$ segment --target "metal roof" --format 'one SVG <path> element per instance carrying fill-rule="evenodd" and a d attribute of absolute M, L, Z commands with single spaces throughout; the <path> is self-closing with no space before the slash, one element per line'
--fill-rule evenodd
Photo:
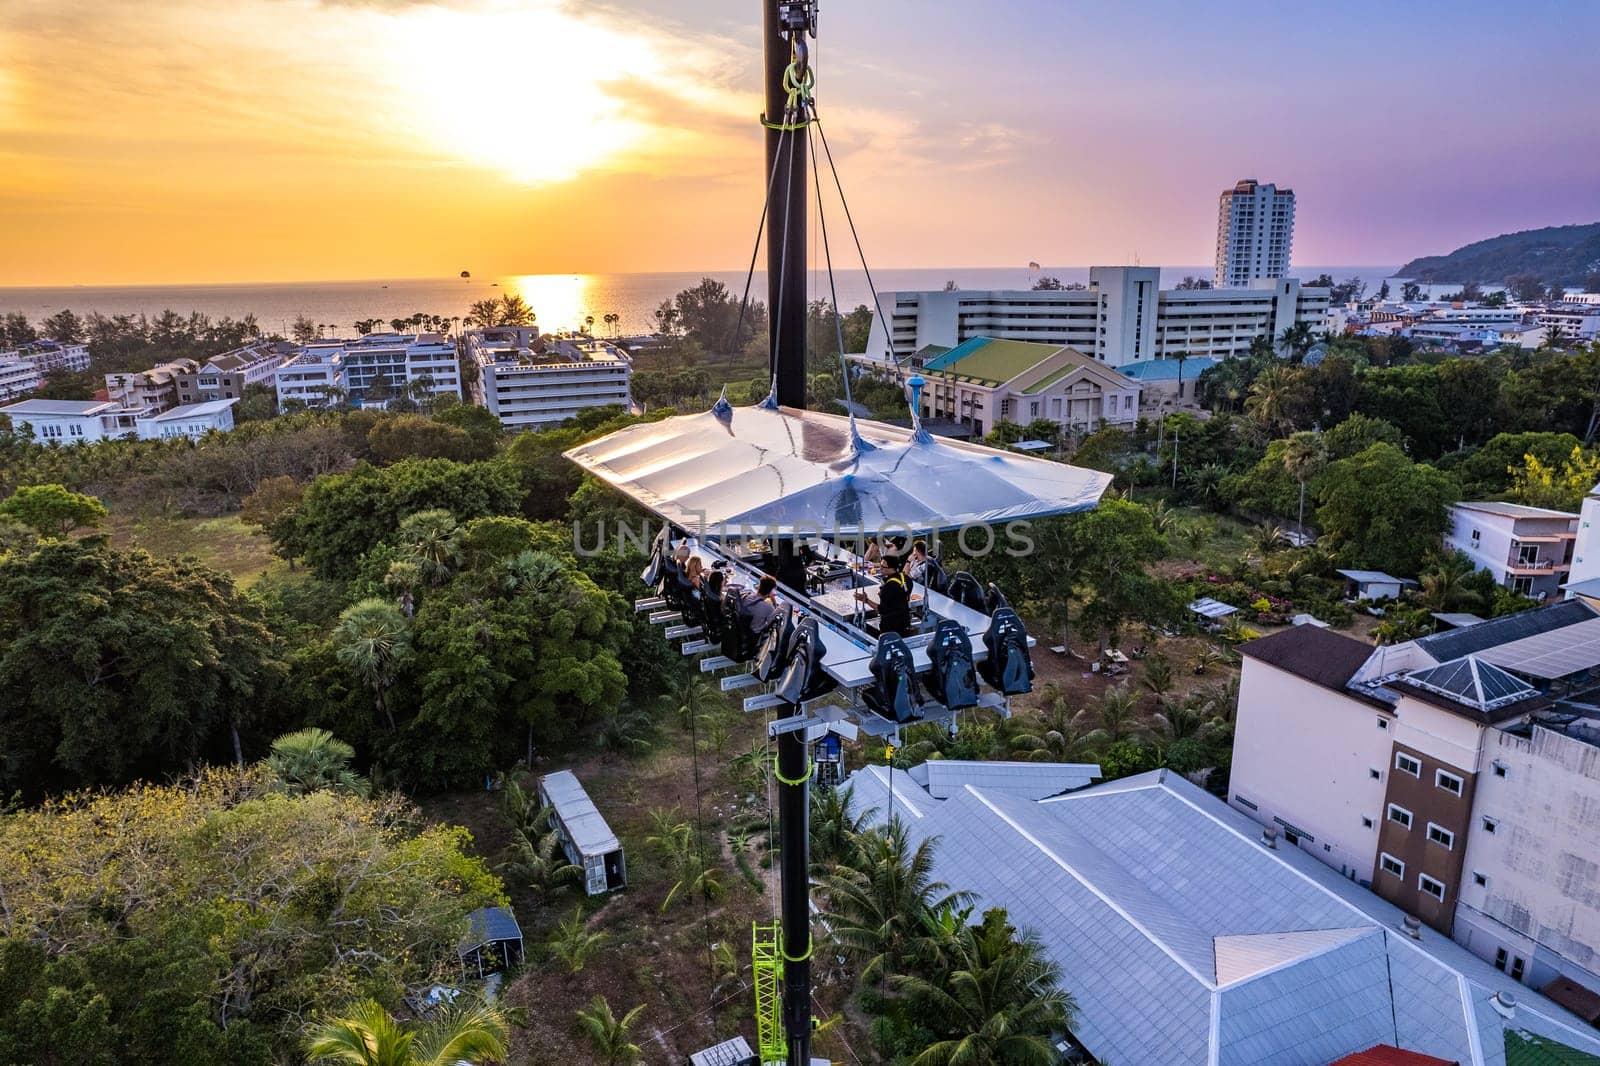
<path fill-rule="evenodd" d="M 933 799 L 945 800 L 968 784 L 1032 799 L 1041 799 L 1089 784 L 1102 773 L 1098 764 L 1078 764 L 990 761 L 931 760 L 907 771 L 912 780 L 925 787 Z"/>
<path fill-rule="evenodd" d="M 1514 503 L 1493 501 L 1458 502 L 1455 507 L 1478 512 L 1513 518 L 1550 519 L 1576 520 L 1579 516 L 1573 513 Z"/>
<path fill-rule="evenodd" d="M 1136 1063 L 1249 1063 L 1253 1066 L 1302 1066 L 1389 1044 L 1473 1066 L 1506 1066 L 1502 1035 L 1507 1028 L 1529 1031 L 1590 1053 L 1600 1053 L 1600 1034 L 1430 928 L 1416 941 L 1400 931 L 1402 911 L 1296 848 L 1266 849 L 1260 842 L 1260 826 L 1176 774 L 1157 770 L 1037 802 L 968 784 L 946 800 L 924 800 L 920 816 L 903 819 L 914 840 L 938 838 L 933 874 L 941 882 L 976 893 L 978 907 L 1004 906 L 1018 927 L 1035 930 L 1079 1005 L 1073 1033 L 1101 1061 Z M 1519 996 L 1514 1020 L 1507 1021 L 1488 1005 L 1499 990 Z"/>
<path fill-rule="evenodd" d="M 11 416 L 24 415 L 87 416 L 118 407 L 115 401 L 80 401 L 37 399 L 28 399 L 0 408 L 0 412 Z"/>
<path fill-rule="evenodd" d="M 1188 605 L 1188 610 L 1209 619 L 1213 619 L 1227 616 L 1237 612 L 1238 608 L 1221 602 L 1209 597 L 1202 597 Z"/>
<path fill-rule="evenodd" d="M 1412 585 L 1417 584 L 1414 580 L 1395 576 L 1381 571 L 1346 569 L 1340 569 L 1336 572 L 1360 584 L 1389 584 Z"/>
<path fill-rule="evenodd" d="M 513 940 L 522 941 L 523 935 L 519 925 L 511 911 L 500 907 L 488 907 L 474 911 L 467 915 L 468 933 L 458 946 L 458 952 L 464 955 L 489 944 Z"/>
<path fill-rule="evenodd" d="M 1579 581 L 1567 583 L 1561 587 L 1575 596 L 1600 597 L 1600 576 Z"/>
<path fill-rule="evenodd" d="M 741 1066 L 757 1058 L 743 1036 L 736 1036 L 728 1040 L 690 1055 L 690 1066 Z"/>
<path fill-rule="evenodd" d="M 1181 370 L 1177 358 L 1158 358 L 1128 363 L 1116 368 L 1123 375 L 1142 382 L 1157 381 L 1176 381 Z M 1208 357 L 1191 357 L 1184 360 L 1181 369 L 1184 382 L 1194 382 L 1200 374 L 1216 365 L 1218 360 Z"/>
<path fill-rule="evenodd" d="M 203 417 L 219 413 L 226 410 L 240 401 L 236 398 L 206 401 L 172 408 L 153 417 L 152 421 L 171 421 L 194 417 Z"/>
<path fill-rule="evenodd" d="M 545 775 L 541 780 L 541 789 L 545 800 L 558 816 L 572 845 L 585 856 L 597 856 L 620 850 L 621 844 L 572 771 L 564 770 Z"/>
<path fill-rule="evenodd" d="M 1420 638 L 1414 644 L 1439 663 L 1481 652 L 1532 636 L 1557 630 L 1599 617 L 1595 611 L 1581 601 L 1571 600 L 1493 619 L 1478 625 Z"/>
<path fill-rule="evenodd" d="M 1555 631 L 1537 634 L 1488 649 L 1479 654 L 1482 659 L 1519 673 L 1543 679 L 1556 679 L 1600 666 L 1600 618 L 1593 618 Z"/>
<path fill-rule="evenodd" d="M 925 372 L 952 376 L 996 385 L 1011 381 L 1062 350 L 1062 345 L 1033 342 L 974 337 L 926 362 L 923 368 Z"/>

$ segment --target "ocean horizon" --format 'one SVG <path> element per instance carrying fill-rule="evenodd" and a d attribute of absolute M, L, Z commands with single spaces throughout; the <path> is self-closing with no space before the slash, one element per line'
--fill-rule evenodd
<path fill-rule="evenodd" d="M 494 277 L 383 279 L 344 281 L 165 285 L 0 287 L 0 313 L 24 312 L 34 324 L 64 309 L 83 314 L 156 316 L 168 309 L 185 316 L 195 311 L 216 319 L 254 314 L 264 331 L 286 334 L 298 315 L 334 329 L 334 335 L 353 333 L 356 320 L 405 318 L 418 312 L 452 317 L 465 315 L 472 302 L 510 292 L 521 295 L 536 312 L 538 325 L 548 331 L 582 328 L 591 315 L 596 333 L 607 334 L 606 314 L 620 315 L 615 331 L 627 335 L 655 330 L 654 310 L 663 302 L 707 276 L 724 283 L 736 300 L 742 296 L 746 279 L 744 271 L 682 271 L 653 273 L 531 274 Z M 1028 289 L 1041 274 L 1069 282 L 1088 282 L 1089 266 L 1045 267 L 1040 269 L 945 267 L 873 271 L 872 279 L 878 292 L 937 289 L 952 281 L 963 289 Z M 1308 266 L 1296 268 L 1293 275 L 1308 279 L 1326 272 L 1338 280 L 1359 275 L 1373 290 L 1397 268 L 1377 266 Z M 835 271 L 839 303 L 844 310 L 871 303 L 871 289 L 862 270 Z M 1162 287 L 1176 286 L 1185 276 L 1210 278 L 1211 266 L 1161 267 Z M 808 270 L 808 288 L 811 300 L 831 300 L 826 273 Z M 751 300 L 765 298 L 765 271 L 756 271 L 751 288 Z"/>

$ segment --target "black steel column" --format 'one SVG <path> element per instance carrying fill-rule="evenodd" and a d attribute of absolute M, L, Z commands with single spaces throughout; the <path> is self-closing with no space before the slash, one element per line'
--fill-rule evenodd
<path fill-rule="evenodd" d="M 767 223 L 767 252 L 768 311 L 770 318 L 770 370 L 776 381 L 778 402 L 786 407 L 805 407 L 806 399 L 805 349 L 807 225 L 807 141 L 805 129 L 785 132 L 767 128 L 763 179 L 771 179 L 772 194 Z M 783 78 L 791 59 L 790 41 L 780 10 L 781 0 L 762 0 L 765 70 L 765 116 L 768 123 L 784 124 L 788 95 Z"/>
<path fill-rule="evenodd" d="M 779 404 L 790 407 L 806 407 L 805 329 L 806 319 L 807 157 L 806 130 L 781 131 L 768 128 L 766 132 L 766 166 L 762 176 L 772 181 L 767 226 L 768 309 L 771 325 L 770 365 Z M 777 749 L 782 941 L 780 947 L 784 960 L 782 1017 L 786 1038 L 788 1066 L 809 1066 L 811 1037 L 811 953 L 809 863 L 809 791 L 811 769 L 804 729 L 780 734 Z M 785 116 L 788 97 L 783 78 L 791 60 L 790 27 L 785 22 L 782 0 L 762 0 L 765 71 L 765 113 L 768 123 L 794 122 L 795 116 Z"/>

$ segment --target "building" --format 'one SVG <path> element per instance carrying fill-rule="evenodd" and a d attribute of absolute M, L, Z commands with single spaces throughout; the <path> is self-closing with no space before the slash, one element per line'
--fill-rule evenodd
<path fill-rule="evenodd" d="M 1565 306 L 1557 304 L 1538 310 L 1534 316 L 1537 324 L 1546 328 L 1552 338 L 1559 336 L 1565 340 L 1583 343 L 1589 343 L 1600 337 L 1600 309 L 1592 306 Z"/>
<path fill-rule="evenodd" d="M 1291 189 L 1279 189 L 1272 183 L 1262 184 L 1253 179 L 1245 179 L 1220 194 L 1219 202 L 1216 252 L 1213 285 L 1216 289 L 1248 287 L 1259 279 L 1277 280 L 1289 273 L 1295 209 L 1295 195 Z"/>
<path fill-rule="evenodd" d="M 988 908 L 1004 907 L 1012 924 L 1035 933 L 1078 1005 L 1070 1036 L 1099 1062 L 1183 1066 L 1318 1066 L 1383 1044 L 1449 1062 L 1505 1066 L 1508 1046 L 1528 1039 L 1600 1055 L 1600 1036 L 1582 1019 L 1512 981 L 1510 976 L 1303 853 L 1177 774 L 1162 770 L 1040 798 L 1032 780 L 1012 785 L 999 775 L 949 788 L 942 800 L 907 774 L 869 765 L 849 777 L 852 807 L 872 824 L 899 819 L 913 843 L 935 839 L 931 877 L 973 894 L 973 921 Z"/>
<path fill-rule="evenodd" d="M 465 332 L 466 356 L 477 367 L 478 379 L 473 386 L 473 399 L 496 415 L 508 429 L 540 429 L 561 423 L 589 408 L 612 405 L 631 407 L 631 360 L 625 352 L 609 342 L 585 337 L 563 338 L 541 336 L 536 326 L 476 329 Z"/>
<path fill-rule="evenodd" d="M 42 338 L 11 351 L 0 351 L 0 362 L 16 359 L 27 359 L 35 362 L 43 373 L 80 373 L 89 370 L 90 358 L 87 345 L 79 343 L 66 343 Z"/>
<path fill-rule="evenodd" d="M 593 896 L 623 888 L 627 881 L 624 848 L 573 772 L 564 770 L 542 776 L 539 784 L 541 803 L 550 809 L 550 824 L 557 832 L 568 862 L 582 870 L 586 894 Z"/>
<path fill-rule="evenodd" d="M 920 371 L 927 383 L 921 394 L 923 418 L 951 422 L 971 428 L 977 435 L 987 434 L 1003 421 L 1024 425 L 1036 420 L 1047 420 L 1070 432 L 1088 432 L 1107 424 L 1129 429 L 1138 419 L 1140 384 L 1099 364 L 1070 347 L 978 337 L 924 359 Z M 890 363 L 857 359 L 882 376 L 893 377 L 897 371 Z"/>
<path fill-rule="evenodd" d="M 1541 600 L 1556 597 L 1572 567 L 1574 544 L 1578 534 L 1579 515 L 1513 503 L 1489 502 L 1464 502 L 1451 506 L 1450 525 L 1444 537 L 1444 548 L 1464 552 L 1480 570 L 1487 570 L 1499 584 L 1519 594 Z"/>
<path fill-rule="evenodd" d="M 1387 599 L 1398 599 L 1407 588 L 1418 585 L 1415 580 L 1395 576 L 1379 571 L 1348 569 L 1334 571 L 1347 580 L 1347 597 L 1360 601 Z"/>
<path fill-rule="evenodd" d="M 273 379 L 281 409 L 295 403 L 318 408 L 346 400 L 357 405 L 383 407 L 390 399 L 407 392 L 424 396 L 451 395 L 461 397 L 460 370 L 454 341 L 438 333 L 407 334 L 383 333 L 345 340 L 337 339 L 312 341 L 302 346 L 286 361 L 274 368 Z"/>
<path fill-rule="evenodd" d="M 181 436 L 196 439 L 212 431 L 225 432 L 235 427 L 231 408 L 239 400 L 230 399 L 158 410 L 152 407 L 130 408 L 113 401 L 73 401 L 30 399 L 0 408 L 0 413 L 9 417 L 16 429 L 30 433 L 36 442 L 62 444 L 124 438 L 141 439 L 169 439 Z"/>
<path fill-rule="evenodd" d="M 45 372 L 38 363 L 31 359 L 19 357 L 0 357 L 0 401 L 8 399 L 31 392 L 45 383 Z"/>
<path fill-rule="evenodd" d="M 179 359 L 153 367 L 143 372 L 104 375 L 108 397 L 123 408 L 158 412 L 179 405 L 178 375 L 198 370 L 199 363 L 191 359 Z"/>
<path fill-rule="evenodd" d="M 1153 406 L 1177 404 L 1182 405 L 1194 402 L 1198 379 L 1203 372 L 1218 364 L 1215 358 L 1195 356 L 1182 359 L 1164 358 L 1125 364 L 1117 368 L 1120 373 L 1138 382 L 1142 389 L 1141 402 Z"/>
<path fill-rule="evenodd" d="M 1542 990 L 1558 980 L 1600 992 L 1600 720 L 1594 680 L 1600 673 L 1600 612 L 1580 598 L 1378 649 L 1328 630 L 1302 626 L 1245 644 L 1228 802 L 1290 843 L 1459 943 L 1521 983 Z"/>
<path fill-rule="evenodd" d="M 1595 599 L 1600 607 L 1600 484 L 1596 484 L 1586 495 L 1581 505 L 1566 589 L 1569 598 L 1582 595 Z"/>
<path fill-rule="evenodd" d="M 1110 367 L 1178 355 L 1217 359 L 1246 354 L 1257 337 L 1276 337 L 1299 322 L 1321 332 L 1328 313 L 1329 289 L 1302 287 L 1297 280 L 1259 281 L 1244 289 L 1160 290 L 1158 267 L 1091 267 L 1088 288 L 1076 290 L 965 290 L 880 293 L 880 304 L 891 319 L 887 327 L 875 313 L 866 349 L 867 356 L 909 363 L 920 350 L 930 345 L 951 348 L 976 337 L 1035 342 L 1070 347 Z"/>
<path fill-rule="evenodd" d="M 252 385 L 271 386 L 278 368 L 298 350 L 289 342 L 259 341 L 252 344 L 211 358 L 201 367 L 177 375 L 178 398 L 180 403 L 187 404 L 214 400 L 243 398 L 246 388 Z"/>

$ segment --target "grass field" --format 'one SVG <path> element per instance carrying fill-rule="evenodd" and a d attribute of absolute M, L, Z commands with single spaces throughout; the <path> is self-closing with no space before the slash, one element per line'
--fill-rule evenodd
<path fill-rule="evenodd" d="M 247 587 L 267 574 L 287 571 L 287 563 L 271 554 L 270 541 L 254 528 L 245 524 L 235 515 L 212 518 L 178 518 L 159 516 L 142 516 L 113 513 L 106 524 L 113 544 L 119 547 L 140 547 L 158 556 L 195 556 L 207 565 L 230 574 L 240 586 Z"/>

